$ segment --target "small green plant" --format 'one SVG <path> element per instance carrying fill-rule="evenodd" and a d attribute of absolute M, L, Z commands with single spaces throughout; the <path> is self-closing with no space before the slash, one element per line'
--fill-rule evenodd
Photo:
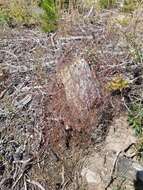
<path fill-rule="evenodd" d="M 126 15 L 127 16 L 123 15 L 119 15 L 115 20 L 115 23 L 119 24 L 123 27 L 127 27 L 129 25 L 131 18 L 130 17 Z"/>
<path fill-rule="evenodd" d="M 130 50 L 130 54 L 131 54 L 133 58 L 136 63 L 142 63 L 143 61 L 143 53 L 140 49 L 140 48 L 137 47 L 133 47 L 128 50 Z"/>
<path fill-rule="evenodd" d="M 141 135 L 141 136 L 138 140 L 135 147 L 135 150 L 138 160 L 143 162 L 143 135 Z"/>
<path fill-rule="evenodd" d="M 129 82 L 121 76 L 117 76 L 113 78 L 107 85 L 107 89 L 111 91 L 121 90 L 119 91 L 121 91 L 129 86 Z"/>
<path fill-rule="evenodd" d="M 99 0 L 99 3 L 100 7 L 104 9 L 113 7 L 116 3 L 118 1 L 116 0 Z"/>
<path fill-rule="evenodd" d="M 135 131 L 135 134 L 139 136 L 141 135 L 143 131 L 143 126 L 142 128 L 143 124 L 143 106 L 142 104 L 137 102 L 136 104 L 135 102 L 130 106 L 130 110 L 128 114 L 128 121 L 129 123 Z"/>
<path fill-rule="evenodd" d="M 51 32 L 56 30 L 57 28 L 57 21 L 58 17 L 57 8 L 55 2 L 52 0 L 42 0 L 40 6 L 44 11 L 44 14 L 41 15 L 41 23 L 42 29 L 46 32 Z"/>
<path fill-rule="evenodd" d="M 5 13 L 7 12 L 1 9 L 0 10 L 0 25 L 3 24 L 4 24 L 8 23 L 9 19 L 9 17 L 7 13 Z"/>

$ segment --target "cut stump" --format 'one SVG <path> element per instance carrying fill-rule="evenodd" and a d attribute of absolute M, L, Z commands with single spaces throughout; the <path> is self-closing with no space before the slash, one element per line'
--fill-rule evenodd
<path fill-rule="evenodd" d="M 69 106 L 71 111 L 75 114 L 81 119 L 87 117 L 89 113 L 92 108 L 96 103 L 96 101 L 100 99 L 100 94 L 96 83 L 92 72 L 88 63 L 82 58 L 74 58 L 73 61 L 67 63 L 62 65 L 60 69 L 59 76 L 60 79 L 63 84 L 67 102 Z"/>

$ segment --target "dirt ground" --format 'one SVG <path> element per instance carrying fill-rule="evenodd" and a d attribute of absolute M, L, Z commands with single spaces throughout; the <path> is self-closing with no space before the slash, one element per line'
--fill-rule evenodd
<path fill-rule="evenodd" d="M 91 190 L 95 189 L 104 190 L 109 182 L 111 177 L 115 159 L 120 151 L 123 152 L 130 144 L 135 143 L 136 139 L 127 121 L 126 104 L 124 93 L 129 94 L 125 91 L 123 94 L 118 91 L 115 93 L 108 92 L 106 95 L 106 85 L 114 76 L 122 74 L 126 78 L 133 80 L 134 76 L 133 71 L 127 73 L 127 69 L 132 70 L 130 66 L 134 65 L 132 58 L 128 51 L 128 44 L 123 35 L 134 28 L 133 23 L 123 27 L 118 23 L 112 21 L 119 16 L 118 12 L 111 10 L 98 15 L 97 19 L 88 23 L 75 24 L 72 28 L 64 27 L 64 32 L 58 31 L 53 34 L 49 34 L 43 33 L 37 29 L 28 29 L 24 27 L 16 28 L 11 28 L 7 27 L 0 28 L 0 190 L 18 189 L 45 190 L 49 189 L 52 190 Z M 93 70 L 96 71 L 98 81 L 102 90 L 102 108 L 97 114 L 97 123 L 88 130 L 73 131 L 72 127 L 67 129 L 61 118 L 57 118 L 57 112 L 52 105 L 54 98 L 54 105 L 57 101 L 56 94 L 60 98 L 59 88 L 63 85 L 56 83 L 58 69 L 57 65 L 61 59 L 65 61 L 72 51 L 77 55 L 83 56 Z M 138 32 L 137 41 L 141 43 L 141 32 Z M 118 179 L 113 186 L 118 184 Z M 62 107 L 60 102 L 58 109 Z M 96 104 L 97 109 L 99 104 Z"/>

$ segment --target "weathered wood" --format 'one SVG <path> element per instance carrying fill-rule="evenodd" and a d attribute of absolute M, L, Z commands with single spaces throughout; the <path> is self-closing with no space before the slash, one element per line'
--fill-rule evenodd
<path fill-rule="evenodd" d="M 79 117 L 84 117 L 88 112 L 95 102 L 99 96 L 98 87 L 97 89 L 96 83 L 93 76 L 89 66 L 87 62 L 83 59 L 79 58 L 75 58 L 71 63 L 68 63 L 62 66 L 62 67 L 60 70 L 60 78 L 64 86 L 66 97 L 66 98 L 71 109 L 77 113 Z"/>

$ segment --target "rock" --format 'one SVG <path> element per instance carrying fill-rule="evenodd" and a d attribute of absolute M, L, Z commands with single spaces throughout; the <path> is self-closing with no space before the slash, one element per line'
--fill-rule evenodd
<path fill-rule="evenodd" d="M 135 181 L 138 174 L 138 178 L 142 181 L 142 167 L 137 163 L 133 162 L 128 159 L 127 159 L 121 154 L 118 159 L 118 156 L 119 152 L 124 152 L 124 151 L 130 144 L 135 143 L 136 140 L 131 129 L 131 128 L 128 127 L 127 117 L 126 116 L 122 116 L 114 121 L 114 125 L 110 126 L 110 129 L 106 138 L 104 146 L 100 150 L 93 152 L 89 157 L 89 154 L 84 165 L 81 173 L 83 180 L 87 182 L 88 189 L 86 190 L 103 190 L 109 183 L 111 179 L 111 178 L 114 166 L 115 168 L 115 173 L 112 175 L 119 176 L 124 175 L 127 179 L 132 181 L 134 184 L 134 179 Z M 130 156 L 129 152 L 126 152 L 127 156 Z M 117 160 L 116 165 L 116 167 L 115 165 L 115 161 Z"/>
<path fill-rule="evenodd" d="M 14 161 L 13 152 L 7 152 L 5 156 L 5 158 L 8 162 L 9 160 L 9 163 L 12 163 Z"/>
<path fill-rule="evenodd" d="M 38 7 L 33 7 L 31 10 L 33 14 L 38 15 L 36 16 L 40 16 L 44 14 L 44 10 L 42 8 Z"/>
<path fill-rule="evenodd" d="M 88 183 L 91 183 L 96 184 L 99 179 L 97 179 L 101 177 L 98 176 L 92 171 L 88 169 L 84 168 L 82 171 L 82 176 L 86 176 L 85 177 Z"/>
<path fill-rule="evenodd" d="M 134 181 L 139 180 L 143 182 L 143 166 L 142 166 L 138 163 L 124 156 L 120 156 L 122 157 L 119 157 L 117 164 L 117 168 L 116 175 L 122 177 L 123 177 L 131 181 Z"/>
<path fill-rule="evenodd" d="M 136 143 L 136 138 L 133 131 L 129 125 L 127 121 L 128 119 L 126 115 L 125 116 L 121 116 L 121 117 L 116 119 L 113 124 L 110 128 L 108 135 L 106 138 L 106 150 L 109 150 L 117 152 L 115 153 L 122 151 L 131 144 L 134 143 Z"/>
<path fill-rule="evenodd" d="M 23 150 L 22 150 L 19 148 L 18 148 L 15 153 L 14 156 L 14 160 L 16 161 L 24 159 L 23 158 Z"/>
<path fill-rule="evenodd" d="M 95 190 L 96 187 L 96 189 L 100 186 L 101 188 L 101 178 L 99 174 L 97 174 L 99 173 L 86 168 L 85 167 L 82 171 L 81 175 L 82 175 L 86 182 L 87 182 L 88 186 L 87 185 L 88 190 Z"/>

